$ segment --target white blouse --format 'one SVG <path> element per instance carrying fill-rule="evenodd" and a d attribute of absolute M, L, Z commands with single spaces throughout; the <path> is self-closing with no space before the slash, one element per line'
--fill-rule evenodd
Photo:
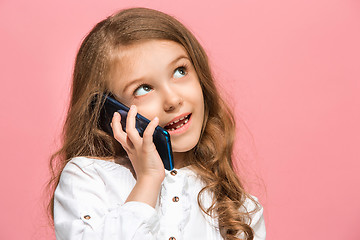
<path fill-rule="evenodd" d="M 167 171 L 155 209 L 147 204 L 133 201 L 125 203 L 136 182 L 130 170 L 121 165 L 112 162 L 84 157 L 75 157 L 65 167 L 61 175 L 60 181 L 55 191 L 54 212 L 54 219 L 56 236 L 57 240 L 101 240 L 159 240 L 187 240 L 191 239 L 222 240 L 218 227 L 216 219 L 210 217 L 202 212 L 198 205 L 197 200 L 198 193 L 204 186 L 202 182 L 189 167 Z M 255 240 L 264 240 L 266 234 L 262 208 L 252 215 L 251 226 L 255 233 Z M 212 201 L 210 194 L 205 194 L 202 202 L 205 207 L 210 206 Z M 256 206 L 248 199 L 243 206 L 250 211 Z"/>

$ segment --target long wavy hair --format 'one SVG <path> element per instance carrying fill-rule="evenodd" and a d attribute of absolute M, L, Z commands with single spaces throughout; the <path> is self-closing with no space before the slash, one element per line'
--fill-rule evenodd
<path fill-rule="evenodd" d="M 205 110 L 204 122 L 201 136 L 197 145 L 188 153 L 187 164 L 192 166 L 206 185 L 198 194 L 198 204 L 204 213 L 218 219 L 220 232 L 224 239 L 239 239 L 239 235 L 246 239 L 254 239 L 254 233 L 250 226 L 250 212 L 238 210 L 244 205 L 245 199 L 249 198 L 256 203 L 244 189 L 243 185 L 234 171 L 232 154 L 235 135 L 235 123 L 234 118 L 229 108 L 221 98 L 216 88 L 205 51 L 191 32 L 173 17 L 155 10 L 144 8 L 132 8 L 123 10 L 98 23 L 86 37 L 83 41 L 77 55 L 74 69 L 70 103 L 62 134 L 62 147 L 50 158 L 50 165 L 52 177 L 49 183 L 49 188 L 52 194 L 49 206 L 49 214 L 53 217 L 54 192 L 59 180 L 61 172 L 69 160 L 77 156 L 90 156 L 105 159 L 123 159 L 126 154 L 122 147 L 114 138 L 103 131 L 99 125 L 99 113 L 103 103 L 102 94 L 108 92 L 108 83 L 115 65 L 116 55 L 120 46 L 126 46 L 142 41 L 153 39 L 169 40 L 181 44 L 186 50 L 198 76 L 203 91 Z M 213 201 L 211 206 L 205 210 L 200 197 L 207 191 L 213 196 Z"/>

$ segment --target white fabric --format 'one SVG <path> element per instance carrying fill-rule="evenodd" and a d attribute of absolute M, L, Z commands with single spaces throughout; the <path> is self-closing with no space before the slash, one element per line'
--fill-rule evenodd
<path fill-rule="evenodd" d="M 190 168 L 176 169 L 177 173 L 174 177 L 168 170 L 162 185 L 160 195 L 155 209 L 147 204 L 139 202 L 125 202 L 135 184 L 136 180 L 128 169 L 113 162 L 82 157 L 75 157 L 67 164 L 61 175 L 60 181 L 55 192 L 54 211 L 54 217 L 56 236 L 57 240 L 106 240 L 155 240 L 161 239 L 168 240 L 171 236 L 178 240 L 200 239 L 209 240 L 223 240 L 217 227 L 217 220 L 205 215 L 200 209 L 197 202 L 198 193 L 204 185 Z M 251 226 L 254 230 L 256 235 L 255 240 L 265 239 L 265 226 L 262 209 L 252 216 Z M 209 194 L 202 199 L 205 207 L 210 206 L 212 200 Z M 254 209 L 254 205 L 249 199 L 244 207 L 249 210 Z M 176 196 L 180 199 L 177 203 L 171 199 Z"/>

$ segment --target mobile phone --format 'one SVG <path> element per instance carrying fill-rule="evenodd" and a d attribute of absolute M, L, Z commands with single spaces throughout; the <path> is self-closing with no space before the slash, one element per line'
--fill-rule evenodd
<path fill-rule="evenodd" d="M 113 135 L 112 129 L 110 125 L 115 111 L 121 115 L 121 121 L 122 129 L 126 132 L 126 123 L 127 115 L 129 108 L 114 98 L 108 95 L 104 94 L 105 101 L 100 114 L 100 122 L 103 129 L 110 134 Z M 170 135 L 163 127 L 157 126 L 154 131 L 153 136 L 153 141 L 160 156 L 164 165 L 164 168 L 171 171 L 174 167 L 173 162 L 173 157 L 171 145 Z M 142 138 L 143 134 L 147 126 L 151 121 L 138 113 L 135 118 L 136 118 L 136 128 Z"/>

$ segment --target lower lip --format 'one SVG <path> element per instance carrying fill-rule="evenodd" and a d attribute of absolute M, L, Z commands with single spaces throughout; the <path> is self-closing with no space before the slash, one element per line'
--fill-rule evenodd
<path fill-rule="evenodd" d="M 181 127 L 177 129 L 173 130 L 167 130 L 171 136 L 172 135 L 179 134 L 185 132 L 189 127 L 191 123 L 192 115 L 191 115 L 189 119 L 186 124 L 185 124 Z"/>

